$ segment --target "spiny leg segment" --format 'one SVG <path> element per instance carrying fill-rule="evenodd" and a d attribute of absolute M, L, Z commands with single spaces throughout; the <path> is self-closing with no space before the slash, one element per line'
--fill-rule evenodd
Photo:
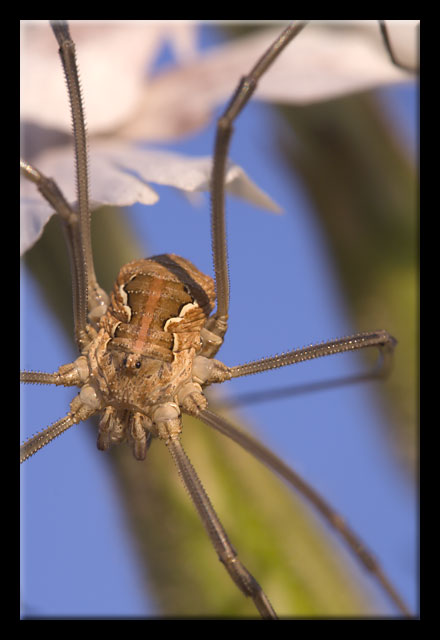
<path fill-rule="evenodd" d="M 259 584 L 238 558 L 237 554 L 228 537 L 195 470 L 185 452 L 179 438 L 175 437 L 168 440 L 167 445 L 182 481 L 190 496 L 219 558 L 224 565 L 232 579 L 245 596 L 251 597 L 262 618 L 267 619 L 277 619 L 276 614 L 266 595 Z"/>
<path fill-rule="evenodd" d="M 297 22 L 288 26 L 256 63 L 248 75 L 244 76 L 241 80 L 222 116 L 218 119 L 214 153 L 214 160 L 211 178 L 211 230 L 217 302 L 217 309 L 215 314 L 209 321 L 207 327 L 216 335 L 223 339 L 227 329 L 229 302 L 229 282 L 225 216 L 225 178 L 229 146 L 233 131 L 233 123 L 237 117 L 249 101 L 258 85 L 258 81 L 284 49 L 302 30 L 306 26 L 307 22 Z"/>
<path fill-rule="evenodd" d="M 412 616 L 409 609 L 373 555 L 353 530 L 348 526 L 344 520 L 319 493 L 269 449 L 255 438 L 233 425 L 229 421 L 207 409 L 200 412 L 199 417 L 203 422 L 231 439 L 291 485 L 312 504 L 332 528 L 336 530 L 362 565 L 377 581 L 391 600 L 405 616 Z"/>
<path fill-rule="evenodd" d="M 227 368 L 232 378 L 240 377 L 298 363 L 320 357 L 371 347 L 378 347 L 380 348 L 384 363 L 388 361 L 388 357 L 392 354 L 396 341 L 388 332 L 383 330 L 379 331 L 358 333 L 350 336 L 316 344 L 300 349 L 296 349 L 286 353 L 244 364 Z"/>
<path fill-rule="evenodd" d="M 75 51 L 75 46 L 71 38 L 67 23 L 63 21 L 51 21 L 51 26 L 59 46 L 59 52 L 67 84 L 72 119 L 76 178 L 76 187 L 78 199 L 79 217 L 79 250 L 81 254 L 81 269 L 83 273 L 83 296 L 81 296 L 78 313 L 79 317 L 79 331 L 84 331 L 88 322 L 87 311 L 89 284 L 89 275 L 93 270 L 93 258 L 91 240 L 90 225 L 88 163 L 86 126 Z"/>

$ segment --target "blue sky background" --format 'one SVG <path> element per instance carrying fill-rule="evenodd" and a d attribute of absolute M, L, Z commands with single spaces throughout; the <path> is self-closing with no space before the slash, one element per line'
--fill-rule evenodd
<path fill-rule="evenodd" d="M 227 203 L 231 285 L 230 329 L 218 358 L 231 365 L 286 351 L 292 348 L 355 332 L 322 234 L 301 184 L 293 181 L 279 161 L 271 129 L 272 113 L 262 104 L 255 101 L 241 115 L 231 147 L 231 156 L 287 213 L 279 217 L 230 198 Z M 105 454 L 98 452 L 88 430 L 77 425 L 22 466 L 22 547 L 21 582 L 22 614 L 66 617 L 103 616 L 129 617 L 155 614 L 155 603 L 145 595 L 145 586 Z M 326 496 L 369 545 L 412 608 L 417 610 L 417 498 L 404 473 L 392 460 L 384 434 L 386 420 L 372 384 L 293 397 L 239 409 L 254 426 L 260 437 Z M 155 207 L 135 207 L 129 215 L 142 242 L 143 235 L 150 255 L 173 252 L 188 258 L 206 273 L 212 273 L 208 201 L 196 209 L 174 190 L 158 187 L 161 199 Z M 22 368 L 52 371 L 77 356 L 42 303 L 29 275 L 23 269 L 21 317 L 22 331 Z M 231 381 L 221 388 L 230 395 L 346 375 L 361 370 L 362 362 L 353 354 L 306 363 L 269 374 Z M 73 396 L 72 389 L 27 386 L 23 389 L 22 414 L 22 440 L 64 415 Z M 409 149 L 415 150 L 417 137 L 416 89 L 412 84 L 380 91 L 380 99 Z M 193 155 L 210 155 L 213 146 L 213 126 L 191 139 L 168 147 Z M 202 31 L 202 46 L 208 46 L 219 37 L 211 27 Z M 393 609 L 383 600 L 383 613 L 394 614 Z"/>

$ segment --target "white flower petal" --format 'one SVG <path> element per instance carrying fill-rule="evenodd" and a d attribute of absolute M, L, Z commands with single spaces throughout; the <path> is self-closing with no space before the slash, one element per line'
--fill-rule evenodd
<path fill-rule="evenodd" d="M 163 44 L 166 40 L 175 51 L 178 58 L 186 60 L 194 57 L 195 45 L 195 25 L 188 21 L 73 21 L 69 23 L 72 36 L 75 42 L 89 133 L 102 132 L 118 126 L 131 116 L 138 103 L 147 72 Z M 71 123 L 65 81 L 58 53 L 58 46 L 48 22 L 37 21 L 31 22 L 23 21 L 21 25 L 20 54 L 21 73 L 20 102 L 22 120 L 30 120 L 43 126 L 71 132 Z"/>
<path fill-rule="evenodd" d="M 212 116 L 212 110 L 231 95 L 236 86 L 238 78 L 247 73 L 280 31 L 278 26 L 195 55 L 195 23 L 183 21 L 115 21 L 80 23 L 73 21 L 71 31 L 76 43 L 89 132 L 106 132 L 117 127 L 130 139 L 166 140 L 204 126 Z M 262 79 L 255 95 L 257 99 L 305 104 L 391 83 L 408 81 L 412 77 L 391 63 L 381 38 L 377 21 L 361 21 L 357 24 L 347 23 L 341 28 L 309 24 L 289 46 Z M 21 117 L 44 126 L 70 132 L 71 125 L 64 79 L 57 51 L 57 45 L 47 23 L 24 24 L 21 40 Z M 417 21 L 386 21 L 393 49 L 398 59 L 416 68 L 418 52 Z M 181 61 L 192 60 L 189 64 L 158 73 L 154 78 L 147 79 L 146 72 L 165 40 L 171 44 Z"/>
<path fill-rule="evenodd" d="M 262 78 L 254 95 L 255 99 L 298 104 L 304 104 L 331 99 L 346 94 L 373 88 L 388 84 L 412 81 L 414 76 L 393 65 L 384 46 L 377 21 L 368 21 L 353 27 L 346 25 L 340 28 L 309 24 L 284 51 Z M 213 109 L 231 96 L 240 77 L 251 69 L 257 60 L 280 32 L 280 27 L 266 29 L 256 34 L 214 48 L 185 67 L 160 74 L 145 87 L 138 115 L 124 126 L 120 133 L 134 139 L 161 140 L 183 134 L 202 126 L 210 119 Z M 395 21 L 387 21 L 393 47 L 405 57 L 405 61 L 417 66 L 417 31 L 414 24 L 395 25 Z"/>
<path fill-rule="evenodd" d="M 34 185 L 24 180 L 24 177 L 21 181 L 21 190 L 22 194 L 20 200 L 20 257 L 30 248 L 35 244 L 40 237 L 46 224 L 53 213 L 50 207 L 37 191 Z"/>
<path fill-rule="evenodd" d="M 108 143 L 100 143 L 96 148 L 97 154 L 104 154 L 107 159 L 111 158 L 114 163 L 136 173 L 146 181 L 164 185 L 172 186 L 187 192 L 202 191 L 208 191 L 212 167 L 212 156 L 198 157 L 191 157 L 166 151 L 136 148 L 123 143 L 110 142 Z M 228 192 L 248 201 L 255 205 L 279 213 L 279 206 L 249 179 L 245 172 L 239 166 L 231 164 L 228 169 L 226 176 L 226 187 Z"/>
<path fill-rule="evenodd" d="M 119 142 L 94 142 L 90 156 L 91 208 L 94 209 L 102 205 L 128 206 L 137 202 L 150 205 L 158 201 L 158 196 L 149 183 L 171 186 L 186 192 L 208 191 L 212 164 L 211 157 L 190 157 L 158 150 L 142 149 Z M 22 177 L 21 182 L 21 255 L 35 243 L 53 212 L 50 206 L 37 191 L 34 184 Z M 35 159 L 34 165 L 44 174 L 54 179 L 69 202 L 74 206 L 76 201 L 73 152 L 70 146 L 51 149 L 45 152 Z M 271 198 L 256 186 L 239 166 L 231 165 L 227 171 L 226 182 L 227 191 L 260 207 L 279 212 L 279 208 Z"/>

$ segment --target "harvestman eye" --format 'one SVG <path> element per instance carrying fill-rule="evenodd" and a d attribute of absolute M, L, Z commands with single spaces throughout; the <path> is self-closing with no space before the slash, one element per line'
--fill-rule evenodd
<path fill-rule="evenodd" d="M 20 376 L 21 382 L 73 386 L 80 388 L 65 416 L 28 440 L 21 447 L 20 458 L 22 463 L 72 426 L 94 415 L 99 417 L 98 448 L 107 451 L 113 444 L 126 443 L 132 448 L 135 464 L 142 464 L 152 438 L 162 441 L 167 448 L 217 555 L 231 578 L 231 589 L 236 588 L 252 601 L 262 618 L 277 619 L 271 595 L 244 564 L 229 538 L 181 442 L 182 414 L 189 414 L 237 443 L 303 495 L 339 535 L 351 552 L 402 614 L 410 616 L 411 612 L 373 555 L 349 526 L 317 492 L 264 445 L 209 409 L 204 391 L 207 386 L 320 357 L 374 347 L 388 365 L 397 341 L 384 329 L 359 333 L 244 364 L 229 366 L 215 358 L 227 333 L 229 318 L 229 281 L 225 218 L 225 178 L 230 144 L 236 120 L 254 93 L 261 78 L 287 46 L 295 47 L 294 38 L 300 37 L 306 22 L 296 22 L 285 28 L 241 80 L 217 124 L 211 179 L 211 229 L 213 253 L 214 279 L 201 272 L 188 260 L 172 253 L 131 261 L 120 269 L 110 298 L 100 287 L 95 274 L 90 227 L 89 183 L 86 134 L 74 46 L 67 23 L 53 20 L 51 25 L 59 46 L 59 51 L 67 82 L 74 132 L 78 211 L 74 211 L 55 183 L 26 161 L 21 161 L 21 171 L 38 189 L 55 210 L 65 229 L 71 257 L 75 339 L 82 358 L 62 366 L 54 373 L 23 371 Z M 138 375 L 122 374 L 117 362 L 127 369 L 136 370 Z"/>

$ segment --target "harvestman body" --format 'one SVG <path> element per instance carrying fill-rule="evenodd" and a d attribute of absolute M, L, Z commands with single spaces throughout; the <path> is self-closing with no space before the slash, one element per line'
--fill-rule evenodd
<path fill-rule="evenodd" d="M 303 22 L 287 27 L 240 83 L 218 124 L 211 184 L 212 210 L 212 236 L 215 282 L 184 258 L 168 254 L 131 262 L 121 268 L 109 299 L 98 285 L 94 271 L 90 236 L 86 139 L 74 48 L 66 22 L 52 22 L 66 76 L 71 106 L 74 131 L 79 213 L 74 212 L 54 182 L 28 163 L 21 161 L 22 173 L 34 183 L 58 214 L 66 230 L 72 263 L 75 336 L 81 355 L 74 362 L 60 367 L 56 373 L 22 372 L 21 382 L 80 387 L 67 415 L 22 444 L 20 457 L 23 462 L 71 426 L 99 413 L 98 449 L 106 450 L 113 444 L 128 441 L 137 460 L 144 460 L 152 437 L 162 440 L 168 448 L 217 553 L 238 588 L 252 599 L 262 618 L 277 618 L 265 592 L 239 559 L 180 441 L 182 412 L 198 417 L 207 424 L 230 437 L 303 493 L 333 526 L 402 612 L 408 615 L 409 611 L 372 556 L 357 537 L 310 486 L 260 443 L 208 410 L 204 389 L 208 385 L 326 355 L 373 346 L 389 355 L 396 342 L 386 331 L 363 333 L 230 368 L 214 358 L 223 342 L 228 322 L 229 287 L 224 207 L 224 183 L 229 144 L 235 119 L 251 97 L 261 76 L 289 42 L 305 27 Z"/>

